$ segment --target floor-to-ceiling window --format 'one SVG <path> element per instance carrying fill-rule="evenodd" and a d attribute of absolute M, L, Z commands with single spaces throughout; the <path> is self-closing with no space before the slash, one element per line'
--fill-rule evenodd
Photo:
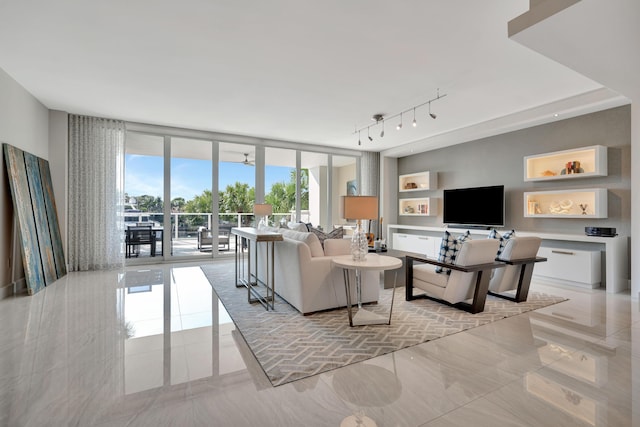
<path fill-rule="evenodd" d="M 225 232 L 232 227 L 255 225 L 253 213 L 253 206 L 255 198 L 255 147 L 247 145 L 219 142 L 218 180 L 219 209 L 219 218 L 218 227 Z M 224 247 L 220 245 L 220 252 L 234 248 L 234 242 L 230 239 L 230 245 Z"/>
<path fill-rule="evenodd" d="M 296 150 L 266 147 L 265 150 L 265 202 L 272 205 L 273 213 L 271 221 L 271 225 L 277 224 L 281 222 L 297 221 L 296 206 Z M 309 222 L 308 210 L 308 199 L 307 190 L 304 177 L 306 172 L 302 170 L 301 200 L 300 204 L 301 214 L 301 221 L 305 222 Z"/>
<path fill-rule="evenodd" d="M 254 203 L 266 202 L 273 206 L 273 214 L 269 218 L 272 225 L 292 221 L 301 221 L 326 230 L 344 222 L 339 213 L 340 195 L 358 192 L 357 172 L 358 157 L 344 150 L 339 155 L 301 150 L 292 143 L 289 149 L 285 143 L 278 147 L 255 145 L 248 138 L 246 143 L 228 142 L 206 132 L 184 131 L 171 132 L 167 129 L 141 125 L 129 130 L 127 141 L 125 189 L 127 196 L 126 222 L 132 227 L 151 228 L 151 236 L 128 246 L 128 262 L 157 262 L 164 259 L 207 257 L 232 254 L 235 246 L 234 237 L 230 232 L 232 227 L 257 225 L 253 212 Z"/>
<path fill-rule="evenodd" d="M 315 226 L 330 232 L 333 223 L 328 208 L 329 204 L 330 184 L 330 177 L 328 174 L 328 155 L 323 153 L 305 152 L 301 152 L 301 165 L 306 183 L 306 203 L 308 204 L 309 220 Z"/>
<path fill-rule="evenodd" d="M 162 247 L 161 234 L 163 225 L 164 165 L 164 138 L 160 136 L 148 135 L 132 132 L 127 135 L 127 141 L 125 151 L 125 209 L 126 255 L 128 259 L 143 259 L 157 256 L 162 253 Z"/>
<path fill-rule="evenodd" d="M 170 181 L 171 239 L 172 256 L 179 257 L 202 255 L 212 255 L 214 243 L 212 232 L 212 222 L 217 219 L 212 210 L 212 141 L 172 137 L 171 142 Z"/>

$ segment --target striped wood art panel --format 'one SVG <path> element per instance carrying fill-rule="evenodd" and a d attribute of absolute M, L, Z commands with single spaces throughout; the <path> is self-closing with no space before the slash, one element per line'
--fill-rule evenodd
<path fill-rule="evenodd" d="M 32 295 L 66 274 L 66 267 L 57 217 L 48 162 L 33 155 L 10 145 L 4 143 L 4 153 L 14 207 L 18 220 L 21 242 L 23 262 L 28 293 Z"/>
<path fill-rule="evenodd" d="M 47 217 L 51 235 L 51 240 L 55 264 L 57 274 L 57 278 L 63 277 L 67 273 L 61 234 L 60 232 L 52 181 L 50 173 L 49 162 L 39 157 L 39 165 Z"/>
<path fill-rule="evenodd" d="M 38 244 L 38 248 L 39 254 L 42 264 L 45 281 L 45 286 L 53 283 L 57 278 L 50 232 L 46 211 L 43 192 L 38 159 L 35 155 L 25 152 L 24 155 L 32 207 L 35 222 Z"/>

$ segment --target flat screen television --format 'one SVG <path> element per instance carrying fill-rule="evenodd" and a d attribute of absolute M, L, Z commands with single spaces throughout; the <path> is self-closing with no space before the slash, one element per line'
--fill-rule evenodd
<path fill-rule="evenodd" d="M 504 226 L 505 208 L 504 185 L 481 187 L 453 189 L 445 189 L 443 195 L 443 222 L 446 224 L 456 224 L 483 227 L 497 227 Z"/>

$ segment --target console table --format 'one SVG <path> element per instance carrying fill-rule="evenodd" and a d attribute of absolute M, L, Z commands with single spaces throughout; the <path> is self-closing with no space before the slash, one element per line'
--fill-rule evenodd
<path fill-rule="evenodd" d="M 333 258 L 332 264 L 343 269 L 349 322 L 350 326 L 354 326 L 384 324 L 390 325 L 393 305 L 395 294 L 395 281 L 394 284 L 390 309 L 388 319 L 370 311 L 362 308 L 361 295 L 361 271 L 366 270 L 378 270 L 382 271 L 398 269 L 403 265 L 400 259 L 393 257 L 374 254 L 368 254 L 365 260 L 353 260 L 352 255 L 337 256 Z M 351 282 L 349 276 L 349 270 L 355 270 L 355 275 L 358 310 L 355 316 L 352 314 L 351 293 Z"/>
<path fill-rule="evenodd" d="M 260 302 L 267 310 L 274 310 L 275 294 L 274 265 L 274 252 L 275 242 L 284 240 L 282 234 L 266 231 L 261 231 L 252 227 L 237 227 L 231 229 L 231 233 L 236 236 L 235 261 L 236 287 L 247 287 L 248 303 Z M 266 244 L 266 273 L 264 282 L 258 276 L 258 254 L 259 244 Z M 255 249 L 255 253 L 252 273 L 252 257 L 251 252 L 252 242 Z M 261 286 L 266 289 L 265 294 L 261 294 L 259 290 Z M 246 264 L 245 261 L 245 254 L 244 247 L 247 247 L 246 256 Z"/>

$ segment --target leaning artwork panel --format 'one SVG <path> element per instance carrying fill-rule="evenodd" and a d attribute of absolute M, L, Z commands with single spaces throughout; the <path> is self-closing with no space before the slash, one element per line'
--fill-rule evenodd
<path fill-rule="evenodd" d="M 8 144 L 4 144 L 4 154 L 10 188 L 15 212 L 17 217 L 27 290 L 31 296 L 66 274 L 66 265 L 53 194 L 49 165 L 47 161 Z"/>

